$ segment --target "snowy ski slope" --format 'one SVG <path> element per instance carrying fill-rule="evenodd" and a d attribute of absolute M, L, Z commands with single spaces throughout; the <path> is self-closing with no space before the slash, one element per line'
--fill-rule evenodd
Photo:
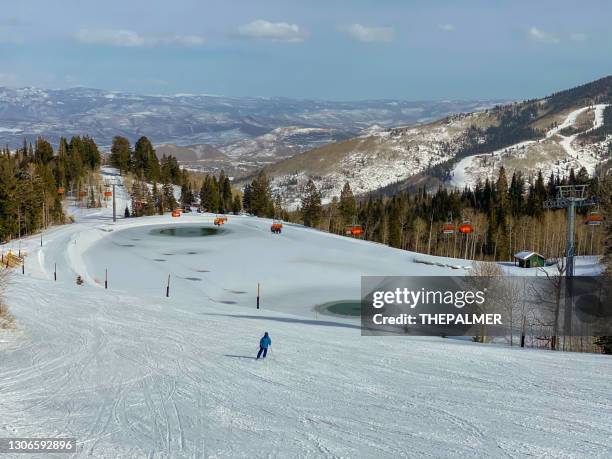
<path fill-rule="evenodd" d="M 78 457 L 150 457 L 154 458 L 229 457 L 611 457 L 612 426 L 612 359 L 603 356 L 526 350 L 437 338 L 362 337 L 355 322 L 315 314 L 313 306 L 328 301 L 358 297 L 360 274 L 460 274 L 464 271 L 413 263 L 415 254 L 288 225 L 280 236 L 270 234 L 269 221 L 231 216 L 224 234 L 198 238 L 155 236 L 148 231 L 179 225 L 212 226 L 212 216 L 192 214 L 176 219 L 167 216 L 111 221 L 109 209 L 76 212 L 77 223 L 52 229 L 43 234 L 43 247 L 35 236 L 21 246 L 28 251 L 25 276 L 15 274 L 7 299 L 19 326 L 14 332 L 0 333 L 0 436 L 70 436 L 79 439 Z M 262 332 L 269 331 L 274 345 L 267 361 L 253 360 Z M 256 282 L 262 285 L 262 310 L 254 309 Z M 165 298 L 165 280 L 171 274 L 170 298 Z M 109 269 L 109 290 L 103 288 L 105 267 Z M 84 277 L 85 286 L 75 285 L 76 274 Z M 584 272 L 595 269 L 588 261 L 581 266 Z M 53 267 L 57 262 L 58 282 L 53 282 Z M 465 261 L 440 260 L 465 265 Z"/>
<path fill-rule="evenodd" d="M 457 188 L 462 188 L 475 185 L 479 179 L 483 182 L 486 177 L 492 178 L 498 170 L 503 157 L 525 157 L 525 153 L 532 147 L 546 141 L 556 143 L 562 148 L 568 161 L 573 161 L 571 165 L 577 169 L 583 165 L 591 174 L 601 159 L 598 155 L 593 152 L 591 146 L 577 146 L 574 141 L 581 134 L 587 133 L 603 125 L 603 113 L 608 104 L 598 104 L 591 106 L 581 107 L 570 112 L 566 117 L 563 122 L 547 131 L 544 140 L 527 140 L 489 153 L 469 156 L 462 159 L 455 165 L 452 174 L 451 185 Z M 590 109 L 594 110 L 593 126 L 584 131 L 567 136 L 562 135 L 560 131 L 575 124 L 579 116 Z M 548 158 L 541 164 L 526 169 L 533 174 L 542 169 L 544 177 L 548 177 L 551 171 L 559 173 L 559 168 L 555 169 L 554 161 Z"/>

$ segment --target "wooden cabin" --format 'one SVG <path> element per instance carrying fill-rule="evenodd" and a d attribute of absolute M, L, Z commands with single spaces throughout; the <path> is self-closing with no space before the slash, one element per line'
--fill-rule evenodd
<path fill-rule="evenodd" d="M 531 251 L 522 251 L 514 254 L 514 258 L 515 264 L 522 268 L 544 267 L 546 260 L 544 256 L 538 253 Z"/>

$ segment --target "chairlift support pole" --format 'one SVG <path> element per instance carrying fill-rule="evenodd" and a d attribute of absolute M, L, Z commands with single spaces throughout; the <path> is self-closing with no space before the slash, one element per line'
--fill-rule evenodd
<path fill-rule="evenodd" d="M 571 335 L 572 328 L 573 308 L 573 291 L 571 279 L 574 275 L 574 243 L 575 221 L 575 213 L 576 207 L 583 207 L 595 205 L 596 203 L 595 199 L 586 197 L 586 185 L 565 185 L 557 186 L 557 197 L 544 202 L 544 208 L 563 208 L 567 209 L 567 223 L 566 246 L 566 265 L 565 276 L 567 280 L 565 284 L 566 304 L 564 322 L 564 330 L 566 336 Z"/>
<path fill-rule="evenodd" d="M 567 208 L 567 234 L 566 238 L 567 242 L 566 249 L 566 277 L 569 278 L 573 277 L 574 273 L 574 248 L 575 214 L 575 205 L 576 201 L 572 198 L 569 199 L 569 204 Z"/>
<path fill-rule="evenodd" d="M 563 208 L 567 209 L 567 222 L 566 245 L 565 255 L 566 257 L 566 270 L 565 274 L 568 279 L 574 276 L 574 261 L 575 249 L 574 245 L 575 223 L 575 217 L 576 207 L 583 207 L 595 205 L 596 203 L 595 199 L 586 197 L 586 191 L 587 185 L 562 185 L 557 187 L 557 197 L 548 200 L 544 202 L 543 207 L 547 209 L 558 209 Z"/>

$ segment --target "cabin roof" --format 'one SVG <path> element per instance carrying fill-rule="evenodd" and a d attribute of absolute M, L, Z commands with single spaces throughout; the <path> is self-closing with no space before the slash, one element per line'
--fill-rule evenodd
<path fill-rule="evenodd" d="M 514 258 L 516 259 L 523 260 L 527 260 L 534 256 L 534 255 L 539 257 L 543 259 L 545 259 L 546 258 L 542 255 L 536 252 L 532 251 L 522 251 L 515 254 L 514 253 Z"/>

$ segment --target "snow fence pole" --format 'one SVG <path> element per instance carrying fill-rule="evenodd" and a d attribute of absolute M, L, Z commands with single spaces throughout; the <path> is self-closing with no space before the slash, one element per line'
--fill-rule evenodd
<path fill-rule="evenodd" d="M 54 263 L 54 281 L 57 281 L 57 265 L 58 264 Z"/>
<path fill-rule="evenodd" d="M 109 288 L 108 287 L 108 270 L 109 269 L 105 268 L 105 289 Z"/>
<path fill-rule="evenodd" d="M 170 273 L 168 276 L 166 292 L 166 297 L 169 297 L 170 285 Z"/>
<path fill-rule="evenodd" d="M 257 296 L 256 305 L 257 309 L 260 309 L 260 283 L 258 283 L 257 286 Z"/>

